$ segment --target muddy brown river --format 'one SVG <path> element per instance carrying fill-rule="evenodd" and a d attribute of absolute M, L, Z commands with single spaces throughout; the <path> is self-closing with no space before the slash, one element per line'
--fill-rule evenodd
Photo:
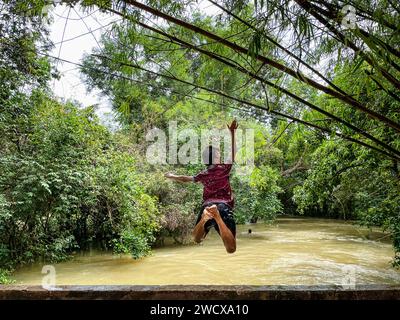
<path fill-rule="evenodd" d="M 152 255 L 135 261 L 129 256 L 96 251 L 82 253 L 75 256 L 72 260 L 54 265 L 56 276 L 56 285 L 138 284 L 143 285 L 156 284 L 206 284 L 229 285 L 237 284 L 260 285 L 325 285 L 400 284 L 400 270 L 394 269 L 391 265 L 394 253 L 390 240 L 386 234 L 358 227 L 351 223 L 332 220 L 304 218 L 279 218 L 272 225 L 262 224 L 238 226 L 236 253 L 230 255 L 225 252 L 222 241 L 213 229 L 201 245 L 170 246 L 154 249 Z M 37 264 L 24 267 L 16 271 L 13 276 L 17 284 L 42 284 L 43 275 L 42 270 L 43 264 Z M 253 230 L 250 235 L 248 229 Z"/>

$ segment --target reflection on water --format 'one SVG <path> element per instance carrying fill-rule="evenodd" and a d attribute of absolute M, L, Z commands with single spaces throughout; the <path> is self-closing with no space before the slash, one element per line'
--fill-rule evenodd
<path fill-rule="evenodd" d="M 231 255 L 227 254 L 217 233 L 213 229 L 202 245 L 172 246 L 155 249 L 151 256 L 136 261 L 127 256 L 113 255 L 109 253 L 93 252 L 77 255 L 73 260 L 55 265 L 57 276 L 56 285 L 80 284 L 190 284 L 304 285 L 343 284 L 343 280 L 350 275 L 355 279 L 355 284 L 400 284 L 400 271 L 392 268 L 390 264 L 394 254 L 391 244 L 385 234 L 365 230 L 348 223 L 319 219 L 301 219 L 281 218 L 272 225 L 259 224 L 238 226 L 237 243 L 237 252 Z M 41 265 L 37 264 L 17 271 L 14 275 L 17 284 L 42 284 Z M 247 233 L 250 227 L 253 233 Z"/>

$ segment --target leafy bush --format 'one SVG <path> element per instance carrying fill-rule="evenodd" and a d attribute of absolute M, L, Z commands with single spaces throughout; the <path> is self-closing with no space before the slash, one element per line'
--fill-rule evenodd
<path fill-rule="evenodd" d="M 151 248 L 146 237 L 139 232 L 137 232 L 134 230 L 125 230 L 120 234 L 120 238 L 112 240 L 113 246 L 116 253 L 122 253 L 131 254 L 134 259 L 137 259 L 141 257 L 150 253 Z"/>
<path fill-rule="evenodd" d="M 7 269 L 0 269 L 0 284 L 11 284 L 15 282 L 15 281 L 10 279 L 11 271 Z"/>
<path fill-rule="evenodd" d="M 171 237 L 175 243 L 182 244 L 188 243 L 191 239 L 191 232 L 193 229 L 197 213 L 200 208 L 202 196 L 201 197 L 202 187 L 197 184 L 192 184 L 174 183 L 164 178 L 164 171 L 154 170 L 145 167 L 141 169 L 145 171 L 142 175 L 146 192 L 157 199 L 157 207 L 160 213 L 161 221 L 160 219 L 161 228 L 157 234 L 157 242 L 160 244 L 164 243 L 165 238 Z M 186 174 L 191 170 L 183 169 L 181 173 Z M 197 170 L 192 168 L 194 173 Z"/>
<path fill-rule="evenodd" d="M 67 259 L 74 250 L 87 248 L 90 243 L 98 243 L 105 247 L 112 247 L 115 239 L 122 241 L 136 258 L 147 253 L 150 246 L 154 239 L 153 235 L 159 228 L 158 210 L 154 198 L 146 194 L 141 186 L 142 182 L 135 171 L 136 165 L 134 157 L 128 150 L 126 140 L 115 140 L 105 127 L 99 124 L 93 108 L 79 108 L 70 103 L 60 104 L 43 95 L 32 95 L 32 109 L 27 122 L 29 133 L 17 151 L 2 152 L 0 159 L 0 251 L 1 266 L 9 266 L 32 262 L 39 258 L 55 262 Z M 139 239 L 136 246 L 132 239 Z"/>
<path fill-rule="evenodd" d="M 283 191 L 278 185 L 278 182 L 280 176 L 278 172 L 269 166 L 264 166 L 254 169 L 250 177 L 248 178 L 234 177 L 233 184 L 236 197 L 236 201 L 235 218 L 238 223 L 253 222 L 257 222 L 258 219 L 262 219 L 266 222 L 273 220 L 277 214 L 282 213 L 283 207 L 277 195 Z"/>
<path fill-rule="evenodd" d="M 175 243 L 182 244 L 188 243 L 191 239 L 191 236 L 197 216 L 196 216 L 194 212 L 195 210 L 192 203 L 179 205 L 177 204 L 165 206 L 163 211 L 164 213 L 161 225 L 163 229 L 160 235 L 164 237 L 169 236 L 174 239 Z"/>

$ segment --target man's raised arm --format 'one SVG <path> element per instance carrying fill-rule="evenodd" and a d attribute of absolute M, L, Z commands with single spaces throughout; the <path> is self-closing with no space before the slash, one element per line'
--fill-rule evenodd
<path fill-rule="evenodd" d="M 238 128 L 238 124 L 236 120 L 237 119 L 233 120 L 231 124 L 227 126 L 230 132 L 231 136 L 231 160 L 232 164 L 235 160 L 236 148 L 235 134 L 235 130 Z"/>

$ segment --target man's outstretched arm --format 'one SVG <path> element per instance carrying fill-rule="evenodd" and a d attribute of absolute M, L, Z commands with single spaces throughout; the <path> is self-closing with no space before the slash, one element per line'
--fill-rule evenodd
<path fill-rule="evenodd" d="M 166 173 L 164 176 L 169 179 L 179 182 L 193 182 L 194 180 L 193 176 L 177 175 L 170 173 Z"/>

